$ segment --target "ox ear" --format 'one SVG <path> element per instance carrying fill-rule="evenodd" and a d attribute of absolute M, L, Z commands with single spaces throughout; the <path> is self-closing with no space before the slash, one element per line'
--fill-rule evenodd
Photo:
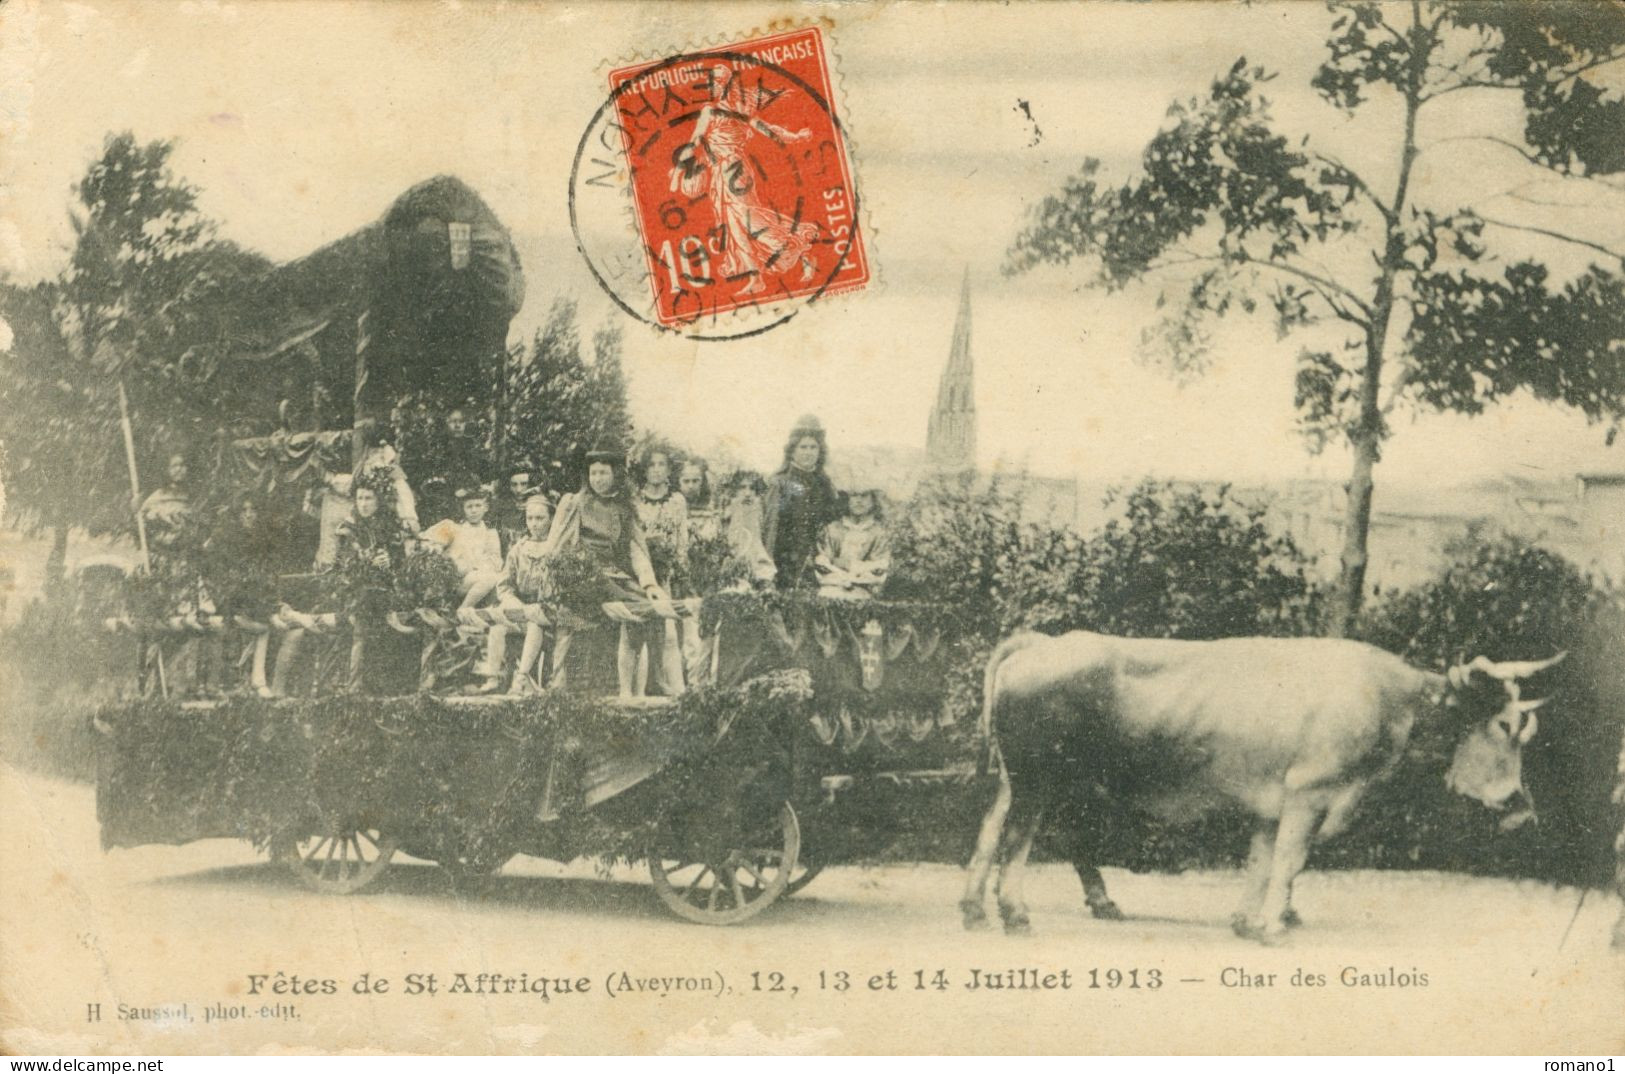
<path fill-rule="evenodd" d="M 1513 738 L 1519 747 L 1527 745 L 1534 736 L 1538 727 L 1538 716 L 1531 710 L 1543 703 L 1545 699 L 1535 702 L 1519 703 L 1519 712 L 1528 712 L 1528 719 L 1519 733 Z"/>
<path fill-rule="evenodd" d="M 1497 673 L 1497 666 L 1485 656 L 1479 654 L 1471 662 L 1463 664 L 1459 662 L 1449 668 L 1446 673 L 1447 680 L 1452 687 L 1459 690 L 1464 688 L 1470 684 L 1475 673 L 1481 672 L 1496 677 L 1500 677 Z"/>

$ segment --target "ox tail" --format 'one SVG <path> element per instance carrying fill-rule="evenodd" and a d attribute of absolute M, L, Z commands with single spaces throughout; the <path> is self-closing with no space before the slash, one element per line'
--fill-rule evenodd
<path fill-rule="evenodd" d="M 1008 657 L 1044 639 L 1045 635 L 1029 632 L 1024 632 L 1012 636 L 999 643 L 990 654 L 984 674 L 983 701 L 979 725 L 979 732 L 983 746 L 978 759 L 977 776 L 982 777 L 997 768 L 998 748 L 993 721 L 993 711 L 997 693 L 997 677 L 1001 666 Z"/>

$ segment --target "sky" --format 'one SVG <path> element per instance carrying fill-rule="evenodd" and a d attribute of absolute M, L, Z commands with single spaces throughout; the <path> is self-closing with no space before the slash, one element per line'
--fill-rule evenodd
<path fill-rule="evenodd" d="M 981 461 L 1106 482 L 1151 474 L 1248 482 L 1347 475 L 1344 452 L 1311 456 L 1294 430 L 1291 370 L 1302 340 L 1279 340 L 1263 320 L 1227 322 L 1215 334 L 1213 368 L 1185 384 L 1138 358 L 1138 338 L 1155 314 L 1150 287 L 1107 295 L 1084 287 L 1081 269 L 1061 266 L 1005 278 L 999 268 L 1028 211 L 1092 156 L 1112 178 L 1126 178 L 1172 102 L 1200 92 L 1240 55 L 1281 73 L 1269 89 L 1279 124 L 1383 175 L 1392 167 L 1392 102 L 1377 100 L 1350 122 L 1308 90 L 1330 18 L 1321 4 L 880 4 L 860 6 L 268 2 L 88 3 L 19 1 L 0 7 L 0 269 L 25 280 L 55 273 L 67 252 L 67 190 L 112 130 L 175 140 L 174 169 L 202 189 L 202 209 L 222 223 L 222 234 L 277 261 L 296 258 L 377 218 L 403 189 L 434 174 L 454 173 L 476 188 L 514 233 L 529 285 L 513 334 L 527 337 L 561 296 L 577 300 L 587 326 L 622 323 L 635 421 L 702 450 L 722 440 L 734 454 L 772 466 L 791 421 L 809 411 L 823 418 L 836 453 L 844 442 L 920 447 L 949 345 L 962 274 L 971 275 Z M 571 237 L 565 199 L 575 144 L 605 95 L 605 73 L 618 62 L 745 38 L 790 13 L 824 18 L 876 279 L 866 290 L 814 305 L 780 328 L 745 341 L 699 342 L 656 332 L 613 308 L 587 271 Z M 1625 246 L 1625 191 L 1602 183 L 1553 181 L 1492 144 L 1442 140 L 1466 133 L 1518 135 L 1505 93 L 1462 93 L 1423 127 L 1417 200 L 1444 208 L 1467 201 Z M 1381 483 L 1427 484 L 1511 473 L 1540 478 L 1625 468 L 1625 446 L 1604 448 L 1602 430 L 1558 409 L 1521 398 L 1479 417 L 1402 416 L 1377 475 Z M 1569 273 L 1582 267 L 1571 249 L 1524 239 L 1499 244 L 1508 256 L 1539 254 Z M 1508 189 L 1555 204 L 1534 208 L 1504 200 Z"/>

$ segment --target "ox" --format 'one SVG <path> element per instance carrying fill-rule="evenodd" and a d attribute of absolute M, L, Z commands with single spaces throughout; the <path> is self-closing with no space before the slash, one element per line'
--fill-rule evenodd
<path fill-rule="evenodd" d="M 996 900 L 1007 932 L 1030 928 L 1021 886 L 1025 862 L 1047 809 L 1086 810 L 1106 801 L 1142 809 L 1166 820 L 1192 819 L 1219 808 L 1240 807 L 1254 818 L 1245 895 L 1232 923 L 1239 935 L 1274 943 L 1298 920 L 1290 904 L 1293 881 L 1304 866 L 1311 842 L 1343 831 L 1369 785 L 1394 770 L 1417 724 L 1455 711 L 1464 730 L 1446 778 L 1449 788 L 1501 812 L 1503 830 L 1533 818 L 1533 804 L 1521 783 L 1521 748 L 1536 734 L 1538 701 L 1520 700 L 1518 680 L 1560 661 L 1495 663 L 1481 656 L 1442 675 L 1414 669 L 1392 654 L 1359 642 L 1335 639 L 1244 638 L 1212 641 L 1131 640 L 1076 631 L 1062 636 L 1016 635 L 994 649 L 984 677 L 983 731 L 1000 768 L 999 794 L 982 825 L 961 907 L 966 928 L 985 927 L 984 893 L 996 857 L 1001 864 Z M 1085 825 L 1076 824 L 1070 855 L 1095 917 L 1122 918 L 1091 859 Z"/>

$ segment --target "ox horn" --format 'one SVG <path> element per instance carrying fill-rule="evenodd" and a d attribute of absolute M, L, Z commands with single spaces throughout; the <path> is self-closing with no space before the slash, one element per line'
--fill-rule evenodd
<path fill-rule="evenodd" d="M 1514 661 L 1502 662 L 1495 665 L 1496 669 L 1492 674 L 1501 679 L 1521 679 L 1531 676 L 1564 660 L 1568 654 L 1566 650 L 1542 661 Z"/>
<path fill-rule="evenodd" d="M 1447 677 L 1451 684 L 1459 688 L 1469 683 L 1474 672 L 1481 671 L 1491 677 L 1504 682 L 1529 677 L 1562 661 L 1568 655 L 1566 650 L 1543 661 L 1513 661 L 1495 662 L 1482 655 L 1475 657 L 1470 663 L 1455 665 L 1448 670 Z"/>

